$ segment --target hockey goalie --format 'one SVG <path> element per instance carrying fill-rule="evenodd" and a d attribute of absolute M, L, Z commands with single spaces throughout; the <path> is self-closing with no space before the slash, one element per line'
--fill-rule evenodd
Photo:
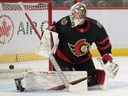
<path fill-rule="evenodd" d="M 71 14 L 67 16 L 61 18 L 58 22 L 54 23 L 52 27 L 51 26 L 51 30 L 58 33 L 59 43 L 56 51 L 54 55 L 54 56 L 62 70 L 65 71 L 69 70 L 72 71 L 74 70 L 79 71 L 87 71 L 88 75 L 88 84 L 87 84 L 89 89 L 93 87 L 97 86 L 102 89 L 106 88 L 106 81 L 108 76 L 114 78 L 116 75 L 119 69 L 119 65 L 114 62 L 113 63 L 112 53 L 111 51 L 112 47 L 111 42 L 107 33 L 104 27 L 96 20 L 89 17 L 87 17 L 87 8 L 85 4 L 78 2 L 72 6 L 70 10 Z M 91 47 L 94 42 L 101 56 L 101 61 L 100 61 L 103 67 L 103 70 L 96 69 L 93 62 L 92 57 L 90 50 L 90 46 Z"/>
<path fill-rule="evenodd" d="M 93 19 L 86 16 L 87 10 L 86 5 L 82 3 L 76 3 L 76 4 L 72 6 L 70 10 L 71 14 L 62 18 L 51 26 L 49 30 L 51 30 L 48 32 L 56 32 L 58 35 L 59 42 L 57 47 L 55 53 L 52 54 L 57 63 L 62 71 L 87 71 L 87 83 L 88 89 L 90 89 L 94 87 L 98 87 L 98 88 L 102 89 L 106 88 L 107 82 L 106 82 L 108 77 L 110 77 L 114 78 L 116 75 L 119 69 L 119 65 L 113 62 L 112 53 L 111 51 L 112 47 L 109 37 L 104 27 L 98 21 Z M 96 69 L 93 62 L 92 57 L 90 50 L 90 48 L 93 43 L 95 43 L 98 50 L 101 55 L 101 65 L 103 66 L 103 70 Z M 55 67 L 54 65 L 54 70 L 57 71 Z M 51 63 L 55 63 L 52 61 L 51 59 Z M 63 81 L 66 81 L 64 80 L 60 79 Z M 17 79 L 16 82 L 18 81 Z"/>

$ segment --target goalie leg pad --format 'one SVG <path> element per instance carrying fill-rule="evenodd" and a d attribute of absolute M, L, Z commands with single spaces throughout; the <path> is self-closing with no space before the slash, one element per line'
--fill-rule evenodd
<path fill-rule="evenodd" d="M 105 80 L 105 72 L 102 70 L 96 70 L 96 74 L 97 84 L 103 85 Z"/>
<path fill-rule="evenodd" d="M 91 90 L 95 90 L 99 89 L 103 90 L 107 88 L 108 82 L 108 78 L 104 70 L 96 70 L 96 78 L 95 76 L 96 80 L 96 84 L 91 86 L 90 85 L 88 89 Z"/>
<path fill-rule="evenodd" d="M 100 89 L 107 89 L 108 83 L 108 76 L 104 70 L 96 70 L 96 74 L 97 82 L 99 86 Z"/>

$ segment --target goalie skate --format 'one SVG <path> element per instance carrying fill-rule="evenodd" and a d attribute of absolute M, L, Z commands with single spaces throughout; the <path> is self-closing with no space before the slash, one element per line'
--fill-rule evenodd
<path fill-rule="evenodd" d="M 14 79 L 16 87 L 18 91 L 22 92 L 26 89 L 23 87 L 22 86 L 21 80 L 24 78 L 16 78 L 18 79 Z"/>

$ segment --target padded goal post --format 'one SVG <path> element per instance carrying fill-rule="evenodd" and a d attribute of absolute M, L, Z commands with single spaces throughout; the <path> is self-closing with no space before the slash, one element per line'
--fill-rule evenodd
<path fill-rule="evenodd" d="M 37 49 L 40 45 L 41 40 L 43 36 L 43 31 L 42 27 L 44 22 L 46 21 L 50 26 L 52 22 L 52 1 L 50 0 L 0 0 L 0 54 L 1 52 L 0 56 L 2 59 L 0 62 L 7 62 L 11 61 L 12 62 L 33 60 L 38 59 L 36 60 L 40 59 L 40 57 L 34 58 L 34 56 L 39 56 L 37 55 L 32 54 L 35 53 L 35 49 Z M 50 44 L 51 48 L 53 43 L 51 33 L 50 35 L 50 39 L 51 39 Z M 37 33 L 34 29 L 33 26 L 34 25 L 37 30 Z M 26 14 L 27 12 L 27 17 L 23 12 L 24 10 Z M 30 54 L 32 56 L 27 56 Z M 23 7 L 24 9 L 21 8 Z M 32 24 L 30 23 L 33 23 L 33 25 Z M 6 58 L 5 60 L 3 59 Z"/>

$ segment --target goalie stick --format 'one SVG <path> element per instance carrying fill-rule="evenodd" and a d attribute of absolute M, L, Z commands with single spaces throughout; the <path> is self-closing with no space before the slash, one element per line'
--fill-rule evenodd
<path fill-rule="evenodd" d="M 66 77 L 59 66 L 52 53 L 51 53 L 49 57 L 49 58 L 52 63 L 54 67 L 57 72 L 58 75 L 63 82 L 66 88 L 69 88 L 69 84 L 70 85 Z"/>
<path fill-rule="evenodd" d="M 49 58 L 55 69 L 60 79 L 63 81 L 65 88 L 69 88 L 69 84 L 70 85 L 66 77 L 59 66 L 54 57 L 52 52 L 52 50 L 50 55 Z M 27 19 L 31 25 L 33 29 L 35 32 L 36 33 L 40 33 L 38 31 L 32 22 L 32 21 L 29 15 L 26 13 L 24 8 L 22 2 L 20 2 L 19 5 L 21 5 L 22 10 L 24 13 Z M 40 40 L 43 35 L 43 32 L 41 35 L 41 38 L 38 34 L 38 36 Z M 51 34 L 51 36 L 52 36 L 52 35 Z M 51 47 L 52 47 L 52 46 L 51 45 Z"/>
<path fill-rule="evenodd" d="M 83 81 L 88 79 L 88 77 L 82 77 L 84 78 L 80 78 L 80 79 L 69 82 L 70 85 L 74 85 L 79 83 Z M 62 90 L 66 87 L 65 86 L 64 84 L 60 85 L 59 85 L 55 87 L 48 89 L 49 90 Z"/>

